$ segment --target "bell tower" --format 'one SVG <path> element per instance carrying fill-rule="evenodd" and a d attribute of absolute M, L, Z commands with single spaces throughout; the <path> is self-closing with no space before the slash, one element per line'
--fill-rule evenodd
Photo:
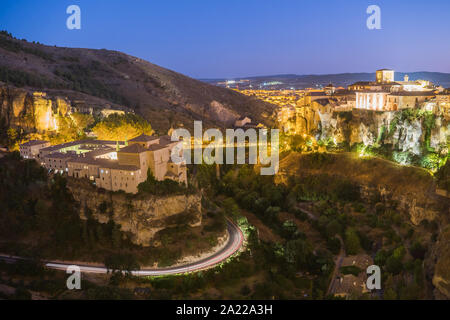
<path fill-rule="evenodd" d="M 376 71 L 376 82 L 382 84 L 380 83 L 386 84 L 384 83 L 389 83 L 394 81 L 394 70 L 388 69 L 381 69 Z"/>

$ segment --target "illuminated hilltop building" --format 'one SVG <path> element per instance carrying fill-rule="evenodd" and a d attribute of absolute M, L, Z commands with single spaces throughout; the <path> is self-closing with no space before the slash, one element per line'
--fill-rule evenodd
<path fill-rule="evenodd" d="M 413 81 L 409 81 L 409 77 L 406 75 L 403 81 L 394 81 L 394 71 L 387 69 L 376 70 L 376 82 L 358 82 L 349 86 L 349 90 L 356 91 L 356 108 L 380 111 L 395 111 L 401 109 L 417 107 L 417 105 L 435 97 L 434 88 L 430 82 L 421 80 Z"/>
<path fill-rule="evenodd" d="M 178 142 L 172 142 L 169 136 L 158 137 L 154 136 L 141 135 L 127 142 L 96 140 L 82 140 L 51 146 L 45 141 L 30 141 L 20 146 L 21 156 L 25 158 L 33 158 L 50 171 L 57 173 L 66 174 L 71 177 L 89 179 L 98 187 L 113 191 L 121 190 L 130 193 L 136 193 L 138 185 L 147 179 L 147 173 L 149 168 L 155 179 L 160 181 L 170 179 L 187 185 L 187 171 L 185 163 L 173 163 L 170 157 L 172 150 Z"/>

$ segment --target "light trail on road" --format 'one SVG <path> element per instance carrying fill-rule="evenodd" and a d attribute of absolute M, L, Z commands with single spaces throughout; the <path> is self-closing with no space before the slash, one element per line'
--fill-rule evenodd
<path fill-rule="evenodd" d="M 227 219 L 227 229 L 229 234 L 229 238 L 227 244 L 222 249 L 208 257 L 195 262 L 184 265 L 164 268 L 147 269 L 132 271 L 131 274 L 137 276 L 155 276 L 170 275 L 194 272 L 206 269 L 219 264 L 227 259 L 240 250 L 244 241 L 244 236 L 240 228 L 234 223 Z M 46 261 L 45 265 L 47 268 L 66 271 L 69 266 L 74 265 L 78 266 L 81 272 L 90 273 L 100 273 L 104 274 L 109 272 L 110 270 L 105 267 L 97 266 L 82 265 L 74 263 L 62 263 L 50 261 Z M 0 255 L 0 260 L 3 260 L 7 262 L 15 262 L 21 260 L 27 260 L 23 258 L 14 256 Z"/>

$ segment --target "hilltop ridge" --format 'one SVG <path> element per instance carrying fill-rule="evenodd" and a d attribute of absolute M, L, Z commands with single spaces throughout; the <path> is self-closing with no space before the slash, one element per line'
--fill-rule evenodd
<path fill-rule="evenodd" d="M 0 82 L 17 87 L 46 92 L 73 100 L 83 99 L 89 105 L 92 99 L 95 106 L 101 98 L 105 104 L 129 108 L 148 119 L 157 132 L 166 133 L 169 128 L 178 126 L 191 127 L 194 120 L 204 120 L 204 127 L 211 126 L 225 127 L 234 124 L 235 120 L 244 115 L 248 115 L 257 123 L 272 124 L 275 106 L 243 95 L 237 92 L 205 83 L 161 67 L 144 60 L 121 52 L 102 49 L 69 48 L 44 45 L 16 39 L 3 30 L 0 34 Z"/>

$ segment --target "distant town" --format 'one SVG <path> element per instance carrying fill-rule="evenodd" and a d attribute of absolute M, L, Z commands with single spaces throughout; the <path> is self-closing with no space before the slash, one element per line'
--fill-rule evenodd
<path fill-rule="evenodd" d="M 256 90 L 248 89 L 242 90 L 234 89 L 246 95 L 255 97 L 278 106 L 277 121 L 284 132 L 293 134 L 308 131 L 307 124 L 302 121 L 311 110 L 317 110 L 319 114 L 350 111 L 354 109 L 361 109 L 377 111 L 393 111 L 419 107 L 438 115 L 450 116 L 450 90 L 426 80 L 410 80 L 408 74 L 401 80 L 395 80 L 395 71 L 388 69 L 376 70 L 376 79 L 372 81 L 357 81 L 346 88 L 335 86 L 331 83 L 320 89 L 314 88 L 285 90 Z M 294 119 L 298 121 L 289 121 Z"/>

